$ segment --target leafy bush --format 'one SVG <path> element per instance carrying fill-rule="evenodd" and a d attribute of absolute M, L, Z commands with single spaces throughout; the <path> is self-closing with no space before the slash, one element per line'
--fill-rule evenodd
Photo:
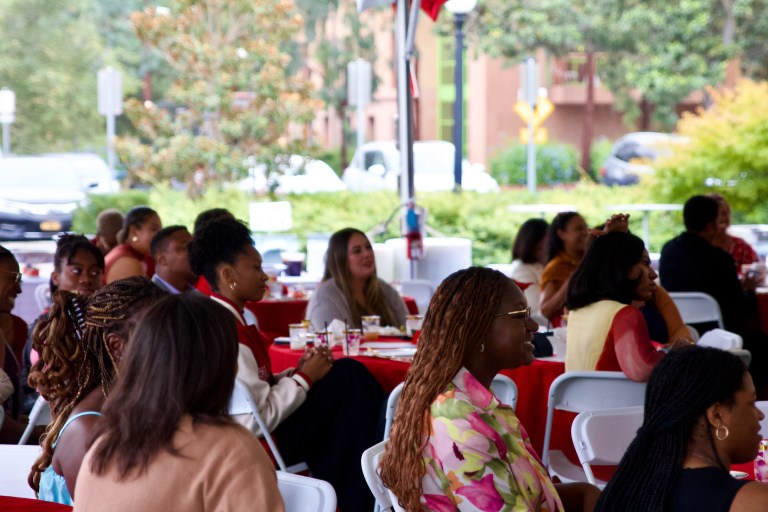
<path fill-rule="evenodd" d="M 89 195 L 87 204 L 73 212 L 73 232 L 94 234 L 96 231 L 96 217 L 102 210 L 114 208 L 124 213 L 136 206 L 149 204 L 149 191 L 145 190 L 130 190 L 116 194 L 94 195 Z"/>
<path fill-rule="evenodd" d="M 579 160 L 577 150 L 571 146 L 562 144 L 545 144 L 536 146 L 536 167 L 538 184 L 549 184 L 568 183 L 578 181 L 579 177 L 578 166 Z M 527 183 L 527 146 L 515 143 L 502 150 L 489 162 L 489 173 L 502 185 L 523 185 Z"/>
<path fill-rule="evenodd" d="M 478 265 L 509 262 L 511 245 L 519 226 L 526 220 L 539 214 L 508 212 L 509 205 L 546 203 L 574 205 L 591 226 L 602 223 L 613 210 L 609 205 L 651 203 L 657 201 L 648 189 L 641 186 L 613 188 L 591 183 L 579 183 L 572 188 L 552 187 L 534 195 L 523 189 L 508 189 L 496 194 L 480 194 L 464 191 L 459 195 L 449 192 L 418 194 L 418 203 L 428 210 L 428 225 L 443 235 L 471 239 L 473 244 L 473 262 Z M 367 232 L 382 224 L 399 205 L 399 197 L 390 191 L 372 193 L 357 193 L 347 192 L 291 196 L 285 198 L 293 204 L 293 232 L 303 241 L 311 233 L 331 233 L 349 225 Z M 195 216 L 202 210 L 214 207 L 227 207 L 239 218 L 248 221 L 248 204 L 252 201 L 266 201 L 266 198 L 254 198 L 235 189 L 208 188 L 199 199 L 191 199 L 183 192 L 164 186 L 155 188 L 149 192 L 132 192 L 110 196 L 98 196 L 88 207 L 76 213 L 76 230 L 93 233 L 96 214 L 104 208 L 115 207 L 125 211 L 138 204 L 148 204 L 157 210 L 165 225 L 182 224 L 191 228 Z M 650 219 L 650 250 L 659 252 L 661 245 L 682 230 L 681 212 L 652 212 Z M 384 235 L 378 236 L 376 242 L 399 236 L 399 226 L 396 215 Z M 631 210 L 630 228 L 638 235 L 642 235 L 641 214 Z M 551 220 L 553 214 L 546 214 L 547 220 Z"/>
<path fill-rule="evenodd" d="M 665 200 L 682 202 L 692 195 L 715 191 L 724 195 L 732 204 L 737 221 L 741 215 L 753 223 L 765 218 L 765 198 L 768 194 L 768 111 L 765 107 L 768 102 L 768 82 L 754 82 L 743 79 L 734 89 L 722 91 L 711 91 L 712 103 L 710 109 L 684 114 L 677 127 L 679 134 L 688 138 L 688 143 L 678 146 L 674 154 L 657 162 L 657 174 L 654 183 L 659 196 Z"/>
<path fill-rule="evenodd" d="M 593 176 L 599 179 L 599 171 L 605 163 L 610 155 L 613 146 L 613 142 L 603 137 L 598 140 L 593 142 L 590 153 L 590 158 Z"/>

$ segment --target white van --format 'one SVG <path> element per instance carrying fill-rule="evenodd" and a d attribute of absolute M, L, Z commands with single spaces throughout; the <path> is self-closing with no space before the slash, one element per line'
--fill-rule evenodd
<path fill-rule="evenodd" d="M 112 173 L 103 159 L 96 154 L 90 153 L 53 153 L 44 156 L 63 160 L 68 163 L 73 171 L 79 176 L 82 189 L 87 193 L 92 194 L 106 194 L 119 192 L 119 182 L 114 178 Z"/>
<path fill-rule="evenodd" d="M 350 165 L 344 172 L 342 179 L 351 191 L 398 190 L 400 170 L 399 151 L 393 142 L 369 142 L 357 149 Z M 445 141 L 421 141 L 413 143 L 414 167 L 414 187 L 417 192 L 449 191 L 454 189 L 454 169 L 455 147 L 452 143 Z M 481 166 L 474 166 L 464 159 L 462 166 L 462 189 L 480 192 L 499 192 L 498 182 L 483 170 Z"/>

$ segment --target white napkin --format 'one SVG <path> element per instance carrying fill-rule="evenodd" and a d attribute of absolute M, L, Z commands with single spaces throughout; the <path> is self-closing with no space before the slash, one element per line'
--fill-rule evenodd
<path fill-rule="evenodd" d="M 330 347 L 339 346 L 344 346 L 345 326 L 344 321 L 338 319 L 334 319 L 329 323 L 327 328 L 329 335 L 329 343 Z"/>
<path fill-rule="evenodd" d="M 741 349 L 743 346 L 743 341 L 741 335 L 721 329 L 717 328 L 709 331 L 702 335 L 698 342 L 698 345 L 712 347 L 724 350 Z"/>

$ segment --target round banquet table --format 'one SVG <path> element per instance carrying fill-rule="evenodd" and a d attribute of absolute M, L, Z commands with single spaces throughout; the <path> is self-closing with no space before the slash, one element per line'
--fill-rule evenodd
<path fill-rule="evenodd" d="M 535 449 L 540 454 L 542 449 L 546 422 L 549 387 L 554 380 L 564 372 L 564 363 L 560 361 L 553 361 L 537 359 L 530 365 L 511 370 L 503 370 L 501 373 L 510 377 L 517 384 L 518 396 L 515 412 L 526 430 Z M 387 393 L 404 380 L 410 363 L 383 358 L 362 355 L 351 357 L 365 365 Z M 574 415 L 556 411 L 551 446 L 555 449 L 561 449 L 577 462 L 570 435 L 570 424 Z M 273 345 L 268 348 L 273 372 L 277 373 L 295 366 L 304 351 L 290 349 L 287 345 Z M 334 347 L 333 352 L 335 358 L 348 357 L 343 355 L 340 347 Z"/>
<path fill-rule="evenodd" d="M 305 314 L 308 302 L 308 299 L 265 299 L 257 302 L 251 301 L 246 303 L 245 307 L 253 313 L 257 320 L 259 329 L 264 336 L 270 340 L 272 340 L 276 337 L 289 335 L 289 324 L 301 322 L 305 318 Z"/>
<path fill-rule="evenodd" d="M 277 337 L 289 336 L 289 324 L 301 322 L 306 317 L 307 299 L 300 299 L 282 298 L 280 299 L 265 299 L 257 302 L 253 301 L 247 302 L 245 307 L 253 313 L 257 320 L 260 332 L 270 341 Z M 418 314 L 418 308 L 414 298 L 409 296 L 402 296 L 409 314 Z"/>
<path fill-rule="evenodd" d="M 4 512 L 64 512 L 74 510 L 71 506 L 35 499 L 4 496 L 0 496 L 0 509 Z"/>

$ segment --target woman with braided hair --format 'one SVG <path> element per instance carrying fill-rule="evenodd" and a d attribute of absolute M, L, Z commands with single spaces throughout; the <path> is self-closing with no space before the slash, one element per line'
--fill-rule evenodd
<path fill-rule="evenodd" d="M 690 346 L 671 351 L 654 369 L 647 384 L 644 409 L 644 421 L 599 500 L 596 511 L 634 511 L 715 512 L 768 510 L 768 487 L 760 483 L 735 480 L 729 473 L 730 464 L 750 462 L 756 457 L 761 436 L 759 422 L 764 416 L 756 406 L 756 391 L 750 375 L 741 360 L 731 353 L 712 348 Z"/>
<path fill-rule="evenodd" d="M 487 268 L 471 267 L 448 276 L 438 288 L 429 305 L 416 354 L 408 372 L 388 444 L 380 468 L 383 482 L 397 497 L 402 506 L 410 512 L 424 510 L 496 511 L 500 510 L 535 511 L 591 510 L 600 491 L 588 484 L 553 484 L 511 407 L 500 402 L 489 388 L 494 376 L 501 370 L 530 364 L 534 360 L 532 337 L 539 327 L 530 317 L 530 309 L 521 290 L 504 274 Z"/>
<path fill-rule="evenodd" d="M 308 348 L 295 367 L 273 375 L 267 345 L 255 325 L 247 325 L 243 313 L 246 302 L 261 300 L 267 288 L 268 278 L 263 269 L 261 256 L 253 245 L 248 227 L 231 217 L 223 217 L 209 222 L 196 231 L 188 247 L 190 266 L 195 274 L 203 276 L 212 288 L 211 298 L 228 310 L 236 321 L 239 345 L 237 377 L 248 387 L 265 423 L 275 438 L 281 454 L 288 465 L 305 460 L 314 477 L 331 482 L 337 494 L 341 511 L 362 511 L 372 508 L 375 502 L 365 483 L 360 464 L 361 453 L 380 439 L 380 420 L 386 396 L 378 383 L 362 364 L 352 359 L 335 360 L 326 346 Z M 252 414 L 236 415 L 236 420 L 258 435 L 260 431 Z"/>
<path fill-rule="evenodd" d="M 143 310 L 167 295 L 142 275 L 112 282 L 87 298 L 62 290 L 55 293 L 48 317 L 39 322 L 33 334 L 33 347 L 41 357 L 32 367 L 29 378 L 30 386 L 37 389 L 50 403 L 53 420 L 41 439 L 42 453 L 35 463 L 29 477 L 30 486 L 45 500 L 71 504 L 78 472 L 87 447 L 86 443 L 114 379 L 124 344 Z"/>

